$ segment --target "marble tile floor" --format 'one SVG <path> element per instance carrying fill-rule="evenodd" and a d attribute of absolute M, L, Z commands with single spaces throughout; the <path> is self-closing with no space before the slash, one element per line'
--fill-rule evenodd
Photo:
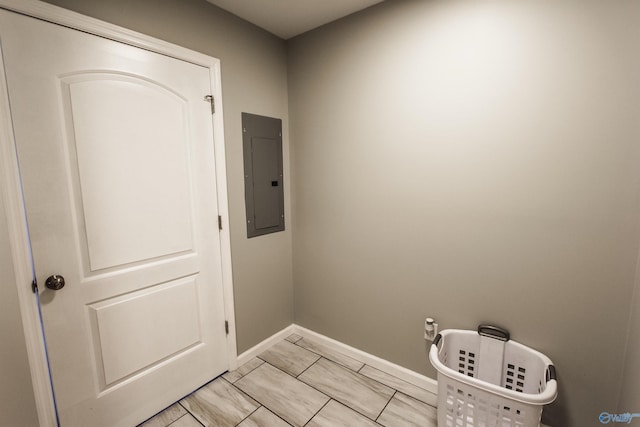
<path fill-rule="evenodd" d="M 434 394 L 353 359 L 321 344 L 297 335 L 291 335 L 232 372 L 227 372 L 144 423 L 140 427 L 290 427 L 373 427 L 377 426 L 392 427 L 437 427 L 436 399 Z"/>

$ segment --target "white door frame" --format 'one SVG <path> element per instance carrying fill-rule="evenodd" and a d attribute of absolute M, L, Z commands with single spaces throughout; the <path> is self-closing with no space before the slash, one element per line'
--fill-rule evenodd
<path fill-rule="evenodd" d="M 218 209 L 224 224 L 220 233 L 225 317 L 229 323 L 228 348 L 229 370 L 235 369 L 237 364 L 236 332 L 235 325 L 228 204 L 227 197 L 226 168 L 220 66 L 220 60 L 195 51 L 55 6 L 35 0 L 0 0 L 0 8 L 20 13 L 162 54 L 208 68 L 216 104 L 216 112 L 212 116 L 214 144 Z M 9 236 L 21 314 L 40 426 L 55 427 L 57 423 L 38 309 L 30 286 L 33 276 L 28 232 L 22 194 L 4 66 L 0 46 L 0 190 L 4 199 L 9 231 Z"/>

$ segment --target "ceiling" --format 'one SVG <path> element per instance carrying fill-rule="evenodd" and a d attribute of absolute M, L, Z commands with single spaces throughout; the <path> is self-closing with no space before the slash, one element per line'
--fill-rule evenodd
<path fill-rule="evenodd" d="M 276 35 L 285 40 L 378 3 L 384 0 L 206 0 L 211 3 L 264 29 Z"/>

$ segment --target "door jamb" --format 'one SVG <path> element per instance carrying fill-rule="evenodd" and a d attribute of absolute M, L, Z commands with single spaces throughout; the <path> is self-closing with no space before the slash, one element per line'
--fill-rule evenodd
<path fill-rule="evenodd" d="M 36 0 L 0 0 L 0 8 L 47 21 L 165 55 L 208 68 L 212 93 L 216 100 L 216 110 L 212 117 L 216 171 L 217 201 L 219 214 L 227 225 L 220 230 L 220 251 L 222 259 L 222 280 L 225 317 L 229 324 L 229 333 L 227 337 L 229 371 L 237 368 L 236 329 L 234 308 L 228 201 L 227 189 L 220 60 L 198 52 L 93 18 Z M 0 45 L 0 125 L 0 191 L 6 203 L 6 212 L 9 229 L 9 236 L 21 314 L 39 421 L 41 426 L 57 426 L 53 397 L 38 311 L 30 286 L 32 279 L 32 266 L 25 212 L 23 204 L 21 184 L 11 116 L 2 50 Z"/>

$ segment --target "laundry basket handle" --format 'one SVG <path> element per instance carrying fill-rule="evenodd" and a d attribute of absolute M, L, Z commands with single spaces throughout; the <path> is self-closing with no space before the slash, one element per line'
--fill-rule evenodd
<path fill-rule="evenodd" d="M 437 347 L 440 342 L 442 338 L 442 336 L 441 334 L 437 334 L 437 335 L 434 340 L 433 339 L 432 345 Z"/>
<path fill-rule="evenodd" d="M 510 333 L 505 329 L 496 326 L 490 325 L 478 325 L 478 334 L 489 337 L 497 339 L 505 342 L 510 340 Z"/>

